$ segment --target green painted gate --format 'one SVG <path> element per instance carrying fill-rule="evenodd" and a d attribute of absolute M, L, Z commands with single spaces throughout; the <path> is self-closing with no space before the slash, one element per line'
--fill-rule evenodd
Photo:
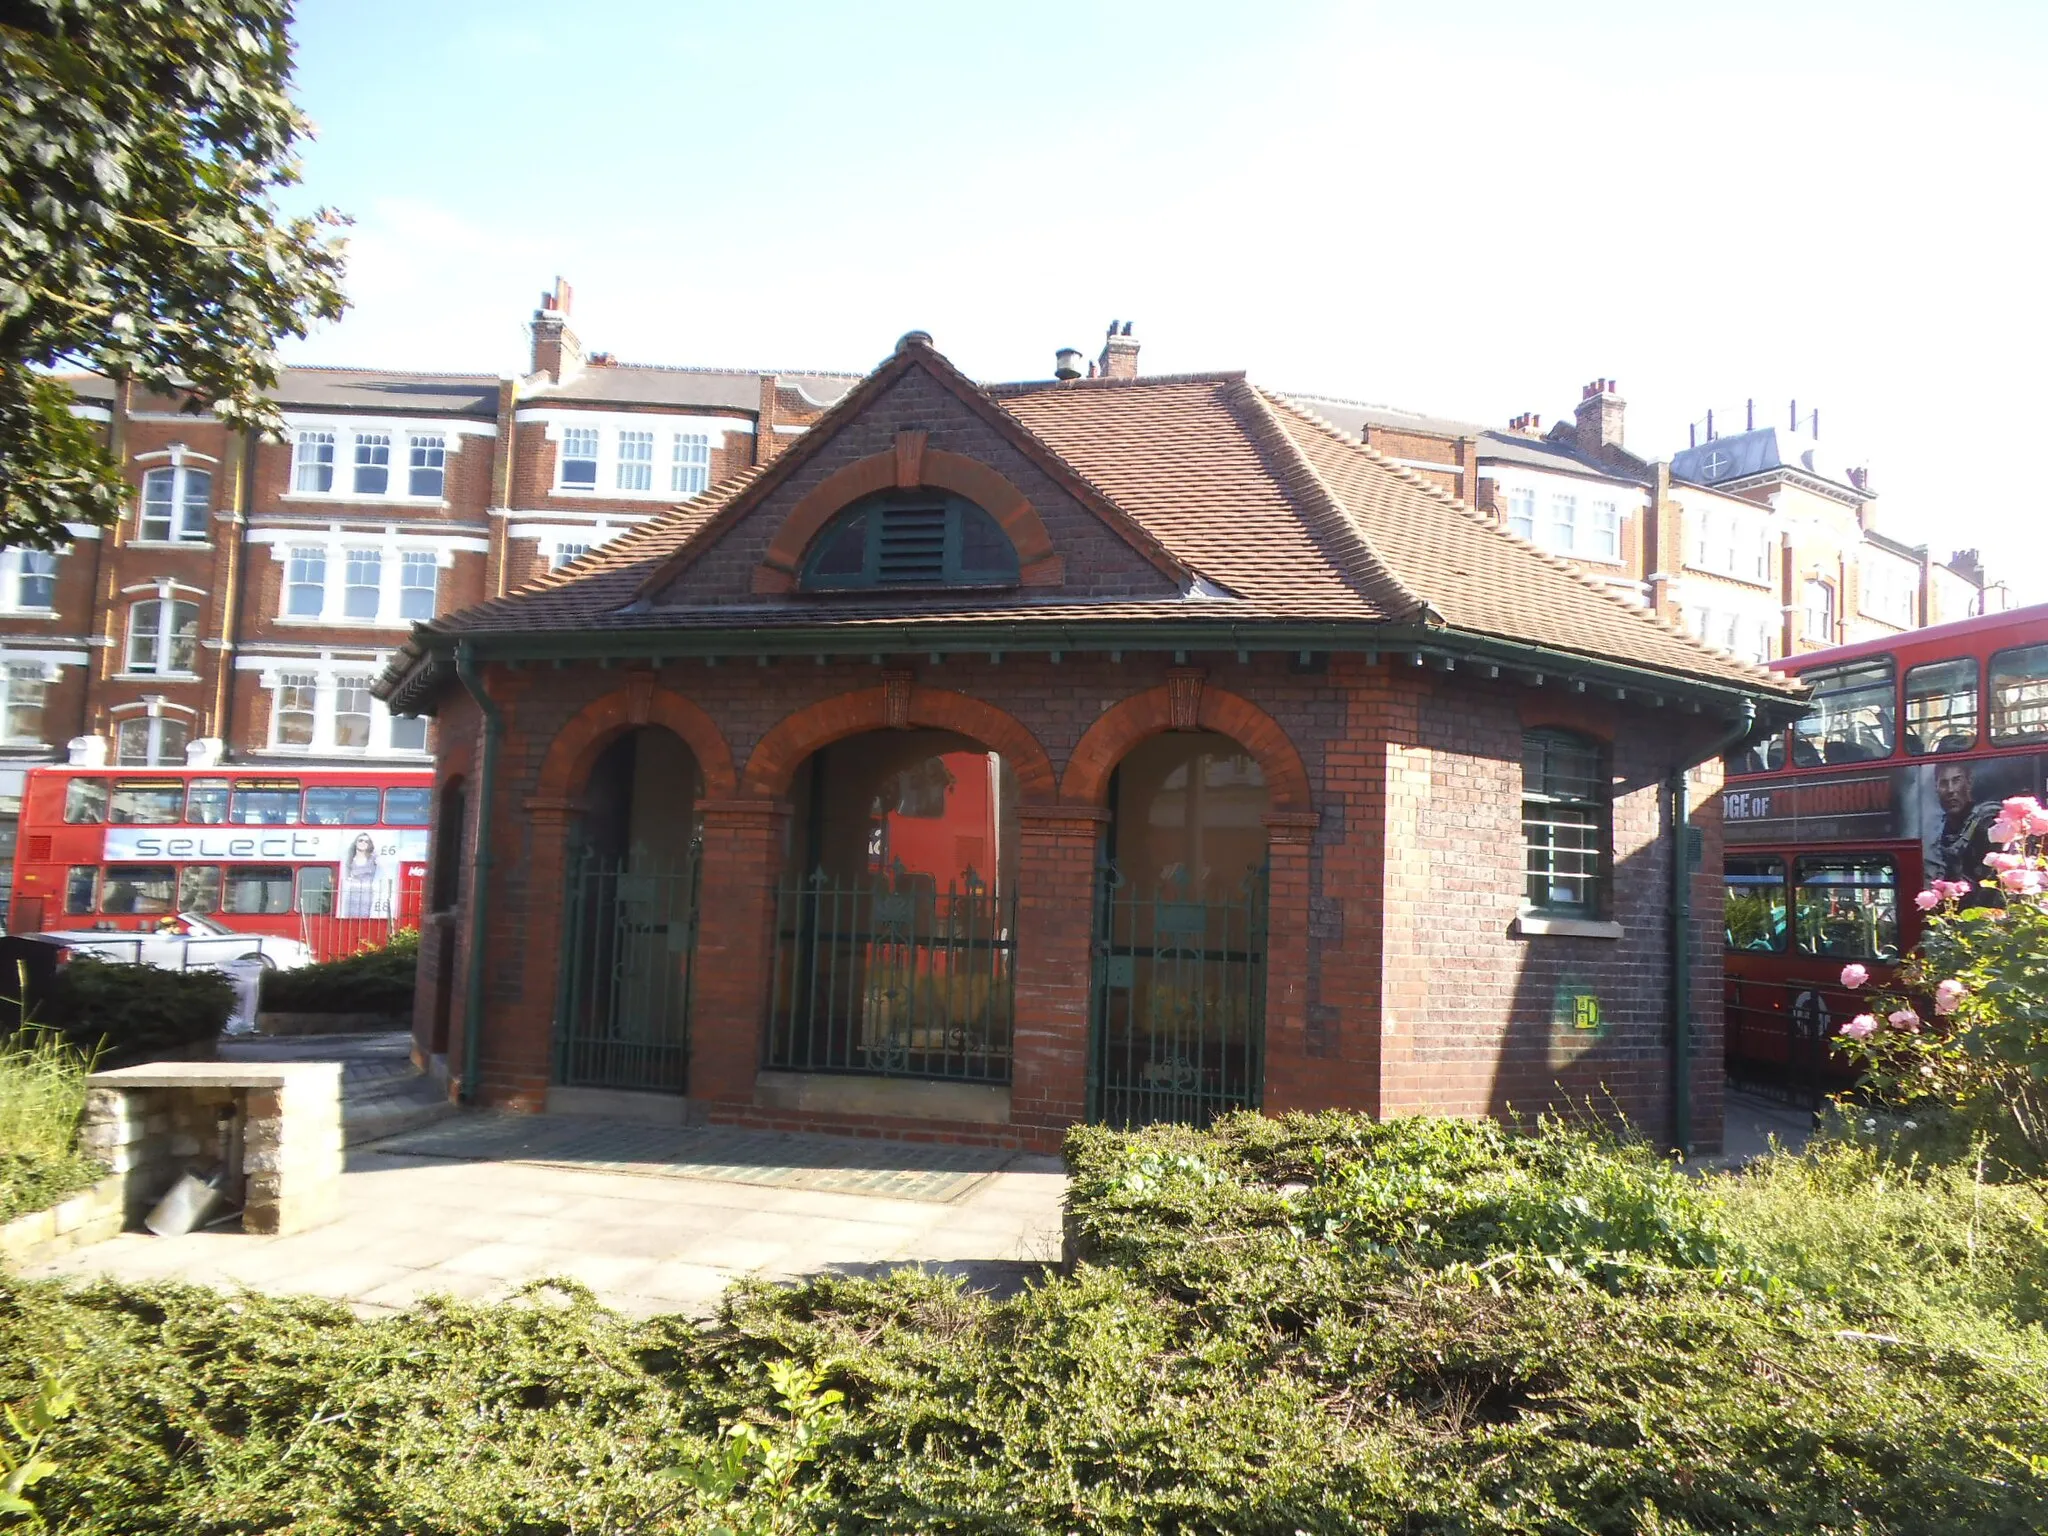
<path fill-rule="evenodd" d="M 566 896 L 563 958 L 556 1016 L 556 1077 L 561 1085 L 684 1093 L 687 1087 L 691 985 L 698 912 L 699 866 L 695 853 L 680 861 L 655 861 L 642 854 L 608 859 L 586 851 L 572 862 Z"/>
<path fill-rule="evenodd" d="M 1264 869 L 1252 870 L 1237 887 L 1217 893 L 1192 891 L 1185 876 L 1145 889 L 1132 887 L 1112 863 L 1099 870 L 1096 897 L 1088 1110 L 1091 1121 L 1122 1127 L 1165 1121 L 1204 1125 L 1222 1113 L 1259 1106 L 1263 1082 L 1268 884 Z"/>

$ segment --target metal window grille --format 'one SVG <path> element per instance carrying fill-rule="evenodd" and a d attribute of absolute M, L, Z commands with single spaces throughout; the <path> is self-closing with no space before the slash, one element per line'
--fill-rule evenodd
<path fill-rule="evenodd" d="M 1609 795 L 1599 747 L 1564 732 L 1540 731 L 1525 734 L 1523 748 L 1523 818 L 1527 906 L 1535 910 L 1591 917 L 1602 914 L 1609 841 Z"/>
<path fill-rule="evenodd" d="M 654 432 L 650 431 L 623 430 L 618 433 L 618 456 L 616 470 L 617 489 L 629 491 L 646 491 L 652 488 Z"/>
<path fill-rule="evenodd" d="M 777 887 L 777 958 L 764 1064 L 770 1069 L 1006 1083 L 1011 1072 L 1016 903 L 1013 893 L 995 894 L 973 874 L 941 892 L 930 878 L 908 875 L 900 866 L 891 874 L 841 879 L 822 872 L 782 880 Z"/>

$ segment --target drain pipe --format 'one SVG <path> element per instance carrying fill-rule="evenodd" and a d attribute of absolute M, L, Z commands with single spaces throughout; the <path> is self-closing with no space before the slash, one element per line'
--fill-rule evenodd
<path fill-rule="evenodd" d="M 1692 1124 L 1690 954 L 1691 878 L 1688 798 L 1685 778 L 1690 767 L 1722 755 L 1748 739 L 1756 730 L 1757 708 L 1753 698 L 1741 701 L 1735 722 L 1690 762 L 1673 767 L 1665 781 L 1672 837 L 1672 934 L 1671 938 L 1673 1042 L 1672 1049 L 1672 1090 L 1674 1141 L 1687 1158 L 1693 1151 Z"/>
<path fill-rule="evenodd" d="M 492 861 L 490 829 L 498 748 L 503 726 L 499 708 L 489 697 L 475 671 L 472 644 L 464 640 L 457 645 L 454 658 L 457 675 L 482 712 L 485 724 L 476 807 L 476 832 L 473 863 L 470 939 L 465 990 L 461 1100 L 474 1104 L 478 1091 L 484 958 Z"/>

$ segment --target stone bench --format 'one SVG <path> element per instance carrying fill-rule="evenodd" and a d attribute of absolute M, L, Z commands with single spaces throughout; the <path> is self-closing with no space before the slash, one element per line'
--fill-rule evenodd
<path fill-rule="evenodd" d="M 339 1215 L 342 1162 L 341 1065 L 336 1062 L 249 1063 L 165 1061 L 91 1074 L 80 1138 L 81 1150 L 122 1176 L 126 1222 L 133 1228 L 184 1172 L 216 1156 L 221 1109 L 234 1109 L 241 1122 L 239 1169 L 231 1169 L 231 1185 L 240 1182 L 245 1232 L 281 1235 L 321 1224 Z"/>

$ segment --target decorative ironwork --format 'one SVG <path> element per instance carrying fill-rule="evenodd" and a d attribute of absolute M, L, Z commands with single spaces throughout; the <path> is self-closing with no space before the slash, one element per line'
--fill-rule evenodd
<path fill-rule="evenodd" d="M 585 850 L 571 862 L 564 909 L 563 957 L 556 1013 L 556 1079 L 564 1085 L 682 1093 L 686 1091 L 693 964 L 698 912 L 699 864 L 695 851 L 679 863 L 658 862 L 639 850 L 623 859 L 607 859 Z"/>
<path fill-rule="evenodd" d="M 1014 992 L 1014 895 L 994 892 L 972 870 L 942 893 L 930 877 L 911 875 L 899 862 L 891 873 L 847 880 L 818 871 L 777 886 L 777 957 L 764 1060 L 767 1069 L 1006 1083 L 1010 1078 Z"/>
<path fill-rule="evenodd" d="M 1267 883 L 1266 870 L 1254 869 L 1233 889 L 1214 894 L 1197 890 L 1184 870 L 1146 892 L 1132 889 L 1113 863 L 1098 871 L 1089 1087 L 1089 1118 L 1121 1127 L 1168 1120 L 1204 1126 L 1221 1113 L 1259 1106 L 1263 1083 Z"/>

